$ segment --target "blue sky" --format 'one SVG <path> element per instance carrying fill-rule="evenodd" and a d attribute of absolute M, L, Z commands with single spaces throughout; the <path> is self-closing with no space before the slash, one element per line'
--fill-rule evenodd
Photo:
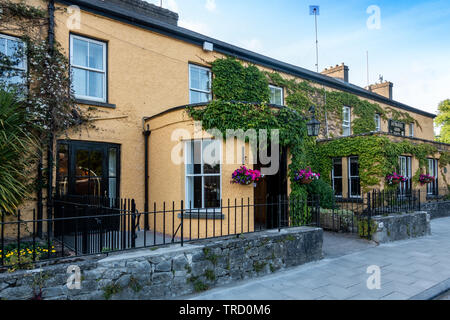
<path fill-rule="evenodd" d="M 388 1 L 350 1 L 256 0 L 163 0 L 163 6 L 177 12 L 180 16 L 180 26 L 184 27 L 283 61 L 291 63 L 315 71 L 315 49 L 314 18 L 309 15 L 308 5 L 320 5 L 319 28 L 319 70 L 344 62 L 350 69 L 350 82 L 360 86 L 367 86 L 366 60 L 366 51 L 369 51 L 369 74 L 370 83 L 377 81 L 380 74 L 387 80 L 394 82 L 394 99 L 423 110 L 436 113 L 438 103 L 450 97 L 450 2 L 445 0 L 437 1 L 416 1 L 412 0 Z M 380 29 L 369 29 L 366 22 L 372 15 L 366 11 L 372 4 L 380 8 Z M 159 4 L 159 0 L 146 1 Z"/>

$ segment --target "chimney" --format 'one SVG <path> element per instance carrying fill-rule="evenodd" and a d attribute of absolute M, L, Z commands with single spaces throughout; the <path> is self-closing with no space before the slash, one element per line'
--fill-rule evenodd
<path fill-rule="evenodd" d="M 321 72 L 321 74 L 340 79 L 346 82 L 349 82 L 349 68 L 343 62 L 341 65 L 337 65 L 334 67 L 327 68 Z"/>
<path fill-rule="evenodd" d="M 393 83 L 388 81 L 384 81 L 382 82 L 370 85 L 365 89 L 369 91 L 383 96 L 387 98 L 392 100 L 393 98 Z"/>
<path fill-rule="evenodd" d="M 178 18 L 179 18 L 178 14 L 169 10 L 142 0 L 108 0 L 108 2 L 116 5 L 128 10 L 133 11 L 142 15 L 146 16 L 150 18 L 156 19 L 166 23 L 171 24 L 176 26 L 178 23 Z"/>

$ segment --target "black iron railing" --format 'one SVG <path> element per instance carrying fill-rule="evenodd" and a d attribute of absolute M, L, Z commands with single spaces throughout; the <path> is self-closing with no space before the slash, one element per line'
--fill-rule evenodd
<path fill-rule="evenodd" d="M 307 199 L 280 197 L 269 199 L 264 203 L 254 203 L 247 199 L 230 199 L 220 201 L 220 207 L 203 209 L 192 207 L 191 203 L 177 202 L 163 203 L 158 205 L 154 202 L 153 209 L 147 212 L 138 212 L 134 200 L 68 196 L 53 201 L 53 216 L 48 219 L 36 219 L 36 211 L 32 210 L 32 218 L 20 211 L 12 215 L 1 214 L 0 231 L 0 267 L 5 267 L 31 264 L 38 261 L 51 260 L 95 254 L 105 254 L 137 248 L 151 247 L 174 243 L 183 243 L 201 239 L 214 238 L 251 233 L 269 229 L 282 229 L 292 227 L 318 224 L 320 205 L 318 196 Z M 38 237 L 38 224 L 42 226 L 44 236 Z M 144 221 L 149 221 L 147 230 Z"/>

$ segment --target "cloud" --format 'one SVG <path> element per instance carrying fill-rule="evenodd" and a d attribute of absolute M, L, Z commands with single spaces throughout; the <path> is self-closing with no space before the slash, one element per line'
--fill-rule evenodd
<path fill-rule="evenodd" d="M 216 4 L 215 0 L 206 0 L 205 7 L 208 11 L 212 11 L 211 12 L 216 10 Z"/>

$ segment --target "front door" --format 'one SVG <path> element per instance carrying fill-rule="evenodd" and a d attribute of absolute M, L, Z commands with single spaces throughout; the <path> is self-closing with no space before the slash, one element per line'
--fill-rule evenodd
<path fill-rule="evenodd" d="M 287 148 L 281 148 L 279 160 L 279 171 L 274 175 L 267 175 L 259 182 L 254 190 L 255 214 L 255 230 L 264 229 L 270 229 L 279 227 L 279 222 L 285 223 L 286 217 L 286 210 L 285 206 L 279 203 L 280 198 L 285 199 L 287 195 Z M 254 165 L 255 169 L 261 170 L 261 164 Z"/>
<path fill-rule="evenodd" d="M 66 240 L 76 242 L 78 237 L 77 233 L 81 232 L 86 239 L 78 238 L 81 242 L 79 247 L 84 246 L 83 250 L 87 250 L 87 235 L 101 231 L 115 230 L 119 228 L 119 218 L 116 211 L 107 208 L 117 208 L 120 204 L 119 198 L 120 168 L 120 146 L 115 144 L 81 141 L 66 140 L 58 141 L 57 152 L 57 180 L 55 204 L 55 218 L 78 218 L 74 219 L 55 221 L 55 236 L 73 235 Z M 100 219 L 77 219 L 81 216 L 95 216 L 113 214 L 113 217 L 104 217 Z M 85 204 L 90 206 L 77 206 L 72 204 Z"/>

